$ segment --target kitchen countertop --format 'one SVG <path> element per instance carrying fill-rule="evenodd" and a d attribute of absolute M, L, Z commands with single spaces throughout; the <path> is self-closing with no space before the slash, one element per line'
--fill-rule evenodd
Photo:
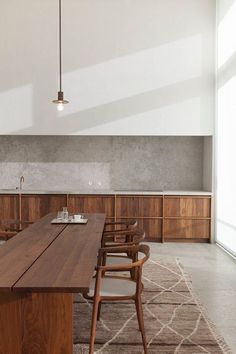
<path fill-rule="evenodd" d="M 81 194 L 86 195 L 90 194 L 107 195 L 161 195 L 159 196 L 166 195 L 212 195 L 213 193 L 208 191 L 204 191 L 172 190 L 165 190 L 161 191 L 155 190 L 146 190 L 141 191 L 135 190 L 102 190 L 104 189 L 94 190 L 91 189 L 87 190 L 69 190 L 65 191 L 59 190 L 61 191 L 52 190 L 54 191 L 48 190 L 30 190 L 24 189 L 20 190 L 18 189 L 0 189 L 0 194 Z"/>

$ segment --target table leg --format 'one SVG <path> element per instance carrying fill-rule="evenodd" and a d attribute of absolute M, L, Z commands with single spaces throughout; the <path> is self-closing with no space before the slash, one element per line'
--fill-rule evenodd
<path fill-rule="evenodd" d="M 37 354 L 72 354 L 73 348 L 73 294 L 61 293 L 0 293 L 0 354 L 28 354 L 32 353 Z"/>

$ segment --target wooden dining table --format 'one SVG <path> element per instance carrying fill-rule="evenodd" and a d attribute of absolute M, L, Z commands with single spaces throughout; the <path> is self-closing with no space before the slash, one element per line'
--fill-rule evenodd
<path fill-rule="evenodd" d="M 100 246 L 105 222 L 105 214 L 84 214 L 88 220 L 88 224 L 51 224 L 51 220 L 56 216 L 52 212 L 36 222 L 4 244 L 0 246 L 0 354 L 72 354 L 73 350 L 73 293 L 88 293 L 96 262 L 98 250 Z"/>

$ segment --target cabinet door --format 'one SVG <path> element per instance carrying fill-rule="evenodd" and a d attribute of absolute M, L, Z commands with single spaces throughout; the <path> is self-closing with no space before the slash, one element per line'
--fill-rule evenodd
<path fill-rule="evenodd" d="M 164 219 L 164 241 L 186 241 L 207 242 L 210 238 L 210 225 L 211 221 L 202 219 L 201 220 L 193 219 Z"/>
<path fill-rule="evenodd" d="M 28 221 L 33 222 L 39 219 L 47 214 L 51 212 L 56 212 L 60 210 L 62 210 L 63 207 L 67 206 L 67 196 L 65 195 L 22 195 L 22 220 L 24 221 Z"/>
<path fill-rule="evenodd" d="M 145 240 L 159 242 L 161 242 L 162 238 L 162 221 L 161 219 L 137 218 L 138 226 L 138 228 L 144 230 L 145 232 Z M 123 219 L 117 219 L 117 221 L 127 221 L 127 219 Z"/>
<path fill-rule="evenodd" d="M 211 217 L 211 198 L 203 197 L 196 197 L 186 196 L 188 197 L 180 196 L 166 196 L 164 200 L 164 216 L 167 217 Z"/>
<path fill-rule="evenodd" d="M 17 195 L 0 195 L 0 221 L 9 220 L 18 220 L 19 218 L 19 196 Z"/>
<path fill-rule="evenodd" d="M 144 230 L 146 235 L 146 239 L 152 241 L 161 241 L 162 223 L 162 197 L 156 196 L 126 196 L 122 195 L 116 197 L 116 215 L 117 219 L 123 218 L 127 220 L 129 218 L 135 218 L 138 222 L 138 227 Z"/>
<path fill-rule="evenodd" d="M 132 218 L 137 217 L 162 217 L 162 197 L 154 196 L 126 196 L 122 195 L 116 197 L 116 217 L 130 217 Z"/>
<path fill-rule="evenodd" d="M 211 197 L 203 196 L 165 196 L 164 201 L 164 241 L 189 241 L 202 242 L 210 240 L 211 228 Z"/>
<path fill-rule="evenodd" d="M 114 216 L 114 196 L 89 195 L 69 195 L 68 200 L 68 209 L 70 213 L 105 213 L 108 219 L 109 218 L 113 218 Z"/>

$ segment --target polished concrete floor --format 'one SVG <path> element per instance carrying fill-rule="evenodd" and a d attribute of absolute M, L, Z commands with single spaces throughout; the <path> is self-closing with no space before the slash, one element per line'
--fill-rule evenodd
<path fill-rule="evenodd" d="M 151 247 L 151 254 L 178 257 L 184 266 L 186 271 L 190 274 L 193 282 L 193 287 L 207 310 L 211 320 L 215 323 L 234 353 L 236 353 L 236 261 L 216 245 L 204 244 L 193 244 L 171 243 L 159 244 L 161 243 L 148 243 Z"/>
<path fill-rule="evenodd" d="M 236 260 L 231 257 L 215 244 L 189 244 L 167 243 L 163 244 L 155 243 L 151 243 L 151 253 L 156 254 L 178 257 L 184 266 L 186 271 L 191 275 L 194 289 L 197 292 L 211 319 L 216 325 L 234 353 L 236 353 Z"/>

